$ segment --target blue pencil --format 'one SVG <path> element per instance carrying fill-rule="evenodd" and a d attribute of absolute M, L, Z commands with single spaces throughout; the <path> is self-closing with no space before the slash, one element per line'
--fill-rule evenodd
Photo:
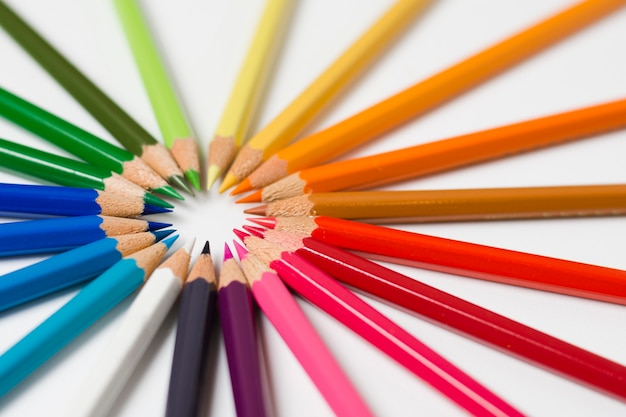
<path fill-rule="evenodd" d="M 0 183 L 0 215 L 12 217 L 71 216 L 94 215 L 103 215 L 119 217 L 135 217 L 143 215 L 171 212 L 171 210 L 157 206 L 145 204 L 141 198 L 135 198 L 123 197 L 100 190 L 84 188 L 56 186 Z"/>
<path fill-rule="evenodd" d="M 0 356 L 0 397 L 7 393 L 49 359 L 57 353 L 85 330 L 144 283 L 154 270 L 177 236 L 174 236 L 140 251 L 118 262 L 81 290 L 62 307 Z"/>
<path fill-rule="evenodd" d="M 164 231 L 146 232 L 105 238 L 97 241 L 57 255 L 31 265 L 6 274 L 0 277 L 0 312 L 59 290 L 84 282 L 95 277 L 126 256 L 130 255 L 151 245 L 172 233 L 173 229 Z"/>
<path fill-rule="evenodd" d="M 31 254 L 60 252 L 80 246 L 108 237 L 157 230 L 171 226 L 171 224 L 147 221 L 139 219 L 130 219 L 96 215 L 92 216 L 67 217 L 37 220 L 18 221 L 0 224 L 0 257 Z"/>

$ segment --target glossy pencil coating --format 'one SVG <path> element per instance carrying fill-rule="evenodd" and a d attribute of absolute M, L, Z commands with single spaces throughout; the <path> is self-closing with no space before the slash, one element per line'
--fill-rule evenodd
<path fill-rule="evenodd" d="M 231 187 L 233 178 L 240 181 L 252 173 L 255 168 L 297 137 L 299 133 L 355 80 L 386 48 L 431 2 L 430 0 L 400 0 L 393 3 L 364 33 L 271 121 L 250 139 L 249 143 L 242 149 L 242 156 L 238 157 L 224 183 L 224 188 Z M 246 191 L 237 187 L 232 194 Z"/>
<path fill-rule="evenodd" d="M 180 293 L 187 275 L 193 240 L 172 255 L 155 270 L 150 279 L 143 287 L 125 314 L 108 346 L 87 377 L 82 390 L 77 394 L 65 416 L 88 417 L 108 415 L 112 406 L 128 380 Z"/>
<path fill-rule="evenodd" d="M 139 197 L 134 198 L 110 193 L 94 189 L 71 187 L 0 183 L 0 214 L 9 217 L 21 217 L 34 218 L 46 216 L 68 216 L 101 215 L 120 217 L 136 217 L 143 215 L 171 212 L 170 209 L 144 204 L 143 199 Z"/>
<path fill-rule="evenodd" d="M 367 257 L 416 267 L 502 283 L 602 301 L 626 305 L 626 271 L 483 245 L 394 229 L 385 227 L 323 216 L 311 218 L 279 218 L 275 225 L 277 229 L 306 234 L 316 239 L 343 248 L 362 252 Z"/>
<path fill-rule="evenodd" d="M 73 187 L 80 187 L 97 189 L 131 197 L 142 197 L 145 203 L 168 208 L 173 208 L 171 204 L 147 192 L 142 188 L 117 174 L 101 167 L 50 153 L 3 139 L 0 139 L 0 167 L 31 177 L 36 177 L 56 184 Z"/>
<path fill-rule="evenodd" d="M 43 260 L 0 276 L 0 312 L 5 310 L 63 289 L 68 288 L 86 281 L 92 279 L 123 258 L 130 255 L 151 245 L 172 233 L 168 231 L 147 232 L 104 238 Z"/>
<path fill-rule="evenodd" d="M 480 131 L 360 158 L 334 162 L 302 170 L 266 187 L 260 196 L 264 201 L 281 199 L 306 193 L 369 188 L 408 179 L 415 178 L 498 158 L 507 157 L 523 152 L 532 151 L 543 147 L 557 145 L 564 142 L 588 138 L 598 134 L 626 127 L 626 99 L 614 101 Z"/>
<path fill-rule="evenodd" d="M 176 198 L 182 199 L 181 195 L 169 185 L 141 159 L 128 151 L 112 144 L 31 103 L 5 90 L 0 87 L 0 115 L 83 160 L 93 165 L 100 166 L 118 174 L 144 188 Z"/>
<path fill-rule="evenodd" d="M 205 379 L 210 341 L 216 317 L 217 285 L 208 241 L 206 242 L 201 254 L 188 275 L 187 280 L 182 290 L 175 342 L 165 415 L 169 417 L 194 417 L 200 415 L 202 398 L 206 393 Z"/>
<path fill-rule="evenodd" d="M 626 214 L 626 184 L 611 184 L 609 185 L 582 185 L 538 187 L 400 191 L 367 191 L 314 193 L 272 202 L 266 205 L 244 210 L 245 213 L 276 217 L 303 216 L 325 216 L 374 223 L 409 223 L 514 219 L 621 215 Z"/>
<path fill-rule="evenodd" d="M 191 184 L 199 191 L 200 187 L 199 173 L 200 169 L 197 145 L 175 93 L 139 6 L 135 0 L 115 0 L 114 2 L 128 42 L 141 76 L 164 140 L 167 147 Z"/>
<path fill-rule="evenodd" d="M 150 274 L 167 250 L 167 240 L 151 246 L 119 261 L 80 291 L 62 307 L 0 356 L 0 396 L 3 396 L 50 358 L 57 353 L 96 321 L 139 287 Z"/>
<path fill-rule="evenodd" d="M 71 95 L 107 130 L 128 150 L 134 154 L 141 157 L 160 175 L 177 186 L 189 192 L 191 191 L 185 183 L 180 170 L 167 150 L 99 88 L 11 9 L 5 2 L 0 2 L 0 26 Z"/>
<path fill-rule="evenodd" d="M 436 389 L 471 414 L 485 416 L 522 416 L 519 411 L 434 351 L 330 277 L 329 275 L 295 253 L 284 251 L 280 247 L 256 237 L 252 236 L 246 239 L 246 245 L 251 251 L 264 259 L 292 289 L 315 305 L 329 314 Z"/>
<path fill-rule="evenodd" d="M 256 302 L 284 340 L 336 415 L 357 417 L 372 416 L 371 412 L 309 321 L 279 277 L 252 254 L 246 254 L 242 256 L 242 251 L 237 247 L 241 260 L 241 264 Z"/>
<path fill-rule="evenodd" d="M 98 216 L 78 216 L 47 219 L 0 223 L 0 257 L 44 253 L 61 252 L 108 237 L 127 234 L 143 232 L 157 229 L 151 229 L 151 224 L 158 228 L 170 226 L 165 224 L 151 223 L 143 220 Z"/>
<path fill-rule="evenodd" d="M 287 235 L 283 232 L 270 230 L 265 233 L 266 240 L 284 245 L 340 281 L 387 301 L 415 312 L 448 328 L 453 329 L 498 349 L 589 386 L 622 398 L 626 398 L 626 367 L 547 334 L 425 284 L 411 277 L 404 275 L 352 253 L 321 241 L 299 235 Z"/>
<path fill-rule="evenodd" d="M 511 67 L 618 9 L 626 4 L 623 0 L 584 0 L 550 17 L 400 92 L 332 126 L 298 141 L 283 150 L 284 154 L 289 152 L 289 159 L 281 161 L 272 170 L 274 175 L 266 180 L 266 185 L 291 173 L 329 161 L 417 117 Z"/>
<path fill-rule="evenodd" d="M 252 296 L 242 270 L 233 257 L 229 247 L 225 243 L 224 256 L 219 281 L 218 300 L 219 313 L 228 363 L 231 383 L 236 410 L 238 417 L 264 417 L 268 415 L 268 409 L 264 390 L 260 354 L 257 337 Z"/>

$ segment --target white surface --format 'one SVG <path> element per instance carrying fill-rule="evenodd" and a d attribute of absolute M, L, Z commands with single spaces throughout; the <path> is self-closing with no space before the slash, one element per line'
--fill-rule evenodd
<path fill-rule="evenodd" d="M 354 152 L 351 156 L 370 154 L 626 97 L 626 8 L 423 117 Z M 572 3 L 566 0 L 534 1 L 443 1 L 438 2 L 364 77 L 310 128 L 311 132 L 330 125 L 478 51 Z M 222 1 L 143 1 L 204 152 L 218 122 L 263 4 L 254 0 Z M 13 1 L 8 2 L 154 135 L 159 130 L 109 0 Z M 626 404 L 452 333 L 399 310 L 374 302 L 390 317 L 527 414 L 535 416 L 626 415 Z M 420 280 L 626 365 L 625 307 L 409 268 L 394 267 Z M 397 185 L 393 189 L 491 187 L 625 182 L 626 131 L 621 131 Z M 335 1 L 327 0 L 300 0 L 256 127 L 267 123 L 392 3 L 388 0 Z M 401 226 L 429 234 L 625 269 L 626 223 L 622 217 Z M 459 409 L 330 318 L 303 302 L 303 307 L 377 416 L 464 415 Z M 0 402 L 0 416 L 62 416 L 116 328 L 130 300 L 113 311 Z M 107 139 L 111 136 L 0 30 L 0 85 Z M 328 416 L 331 412 L 271 326 L 261 317 L 261 337 L 276 416 Z M 175 314 L 171 314 L 148 350 L 113 411 L 114 416 L 162 415 L 164 409 L 175 330 Z M 182 234 L 181 244 L 194 236 L 211 241 L 215 263 L 220 264 L 223 242 L 232 240 L 231 228 L 240 226 L 246 218 L 228 195 L 218 195 L 215 189 L 177 205 L 175 213 L 153 218 L 173 222 Z M 6 349 L 74 294 L 67 291 L 0 315 L 0 352 Z M 233 416 L 234 410 L 224 350 L 218 338 L 211 355 L 212 370 L 206 415 Z M 0 136 L 49 149 L 53 147 L 0 119 Z M 1 274 L 41 258 L 0 259 Z M 0 171 L 0 181 L 26 183 L 30 180 Z"/>

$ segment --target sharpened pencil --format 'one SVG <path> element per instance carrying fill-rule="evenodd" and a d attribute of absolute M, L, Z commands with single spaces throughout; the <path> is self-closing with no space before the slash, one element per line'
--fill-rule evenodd
<path fill-rule="evenodd" d="M 4 2 L 0 2 L 0 26 L 71 95 L 108 131 L 129 151 L 140 157 L 161 176 L 174 185 L 186 191 L 191 193 L 191 189 L 187 186 L 182 172 L 166 148 L 154 138 L 79 70 L 21 18 Z"/>
<path fill-rule="evenodd" d="M 147 232 L 105 238 L 76 248 L 6 274 L 0 277 L 0 312 L 49 294 L 84 282 L 97 276 L 122 258 L 147 247 L 161 240 L 171 234 L 174 230 Z"/>
<path fill-rule="evenodd" d="M 614 185 L 582 185 L 539 187 L 404 191 L 370 191 L 315 193 L 273 202 L 266 205 L 244 210 L 245 213 L 274 217 L 312 216 L 326 216 L 372 223 L 411 223 L 539 218 L 540 219 L 570 217 L 626 215 L 626 183 Z"/>
<path fill-rule="evenodd" d="M 85 330 L 139 287 L 150 275 L 171 244 L 173 237 L 133 254 L 119 261 L 80 291 L 62 307 L 0 356 L 0 397 L 3 396 L 78 336 Z"/>
<path fill-rule="evenodd" d="M 72 159 L 53 154 L 3 139 L 0 139 L 0 167 L 31 177 L 36 177 L 59 185 L 97 189 L 123 196 L 142 198 L 145 203 L 172 209 L 171 204 L 151 194 L 136 184 L 131 182 L 119 175 L 103 168 Z"/>
<path fill-rule="evenodd" d="M 163 64 L 139 6 L 135 0 L 115 0 L 115 4 L 118 15 L 144 84 L 165 143 L 178 165 L 185 174 L 190 183 L 198 190 L 200 190 L 200 180 L 199 176 L 200 168 L 197 145 L 182 110 Z"/>
<path fill-rule="evenodd" d="M 193 243 L 193 240 L 172 255 L 155 270 L 150 279 L 143 287 L 123 317 L 116 332 L 84 383 L 64 416 L 94 417 L 108 415 L 111 408 L 141 358 L 179 295 L 187 275 Z"/>
<path fill-rule="evenodd" d="M 613 395 L 625 398 L 626 392 L 623 382 L 626 371 L 625 367 L 593 353 L 442 291 L 422 283 L 415 278 L 404 275 L 357 255 L 320 241 L 300 235 L 289 234 L 268 229 L 263 238 L 288 248 L 344 283 L 412 311 L 449 329 L 453 329 L 493 347 L 563 376 Z"/>
<path fill-rule="evenodd" d="M 366 69 L 405 28 L 430 4 L 430 0 L 398 0 L 338 58 L 266 126 L 253 136 L 241 151 L 225 179 L 220 192 L 249 176 L 260 165 L 279 150 L 295 139 L 304 128 L 350 85 L 353 80 Z M 245 191 L 235 188 L 233 194 Z"/>
<path fill-rule="evenodd" d="M 521 412 L 457 367 L 384 315 L 344 287 L 326 273 L 295 253 L 283 250 L 280 246 L 255 236 L 248 236 L 243 239 L 247 248 L 275 271 L 286 284 L 314 305 L 326 312 L 431 386 L 470 414 L 478 416 L 523 416 Z"/>
<path fill-rule="evenodd" d="M 101 215 L 119 217 L 136 217 L 143 215 L 171 212 L 170 209 L 144 204 L 143 198 L 139 197 L 132 198 L 94 189 L 70 187 L 20 184 L 0 183 L 0 213 L 4 216 L 34 218 L 45 216 L 68 216 Z"/>
<path fill-rule="evenodd" d="M 198 259 L 189 274 L 182 290 L 174 351 L 171 370 L 165 416 L 170 417 L 195 417 L 200 415 L 202 399 L 205 394 L 205 379 L 210 341 L 216 318 L 217 288 L 217 282 L 211 257 L 209 242 L 207 241 Z"/>
<path fill-rule="evenodd" d="M 626 99 L 614 101 L 471 133 L 360 158 L 334 162 L 302 170 L 267 186 L 259 192 L 243 198 L 237 202 L 270 201 L 292 197 L 307 193 L 370 188 L 403 180 L 415 178 L 498 158 L 507 157 L 520 153 L 556 145 L 568 141 L 590 138 L 597 135 L 626 127 Z"/>
<path fill-rule="evenodd" d="M 230 97 L 220 120 L 214 137 L 209 148 L 209 157 L 207 171 L 207 190 L 228 168 L 247 136 L 249 128 L 258 107 L 272 65 L 279 47 L 287 18 L 290 14 L 293 4 L 292 0 L 267 0 L 264 10 L 235 83 Z"/>
<path fill-rule="evenodd" d="M 139 219 L 132 219 L 93 215 L 95 216 L 83 216 L 9 222 L 0 224 L 0 257 L 44 253 L 61 252 L 108 237 L 156 230 L 171 226 L 171 224 L 152 222 Z"/>
<path fill-rule="evenodd" d="M 405 231 L 381 226 L 323 216 L 313 217 L 290 217 L 255 219 L 250 220 L 267 227 L 303 234 L 342 248 L 362 252 L 365 257 L 442 272 L 573 296 L 626 305 L 626 271 L 478 244 Z"/>
<path fill-rule="evenodd" d="M 224 340 L 234 401 L 238 417 L 267 417 L 269 412 L 264 389 L 259 346 L 255 322 L 255 317 L 252 296 L 243 272 L 235 260 L 229 247 L 225 243 L 223 261 L 219 281 L 218 300 L 219 314 Z"/>
<path fill-rule="evenodd" d="M 5 90 L 0 87 L 0 115 L 83 160 L 93 165 L 100 166 L 118 174 L 146 189 L 179 199 L 183 199 L 179 193 L 169 185 L 140 158 L 126 150 L 118 147 L 25 100 Z"/>

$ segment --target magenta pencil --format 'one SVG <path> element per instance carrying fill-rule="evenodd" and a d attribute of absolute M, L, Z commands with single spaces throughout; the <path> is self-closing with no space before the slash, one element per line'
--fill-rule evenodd
<path fill-rule="evenodd" d="M 242 246 L 234 243 L 240 258 L 242 268 L 249 283 L 253 295 L 258 305 L 284 340 L 336 415 L 343 416 L 364 417 L 373 415 L 337 362 L 278 276 L 255 256 L 247 252 Z"/>
<path fill-rule="evenodd" d="M 247 236 L 244 242 L 251 252 L 269 264 L 287 284 L 299 294 L 332 316 L 368 341 L 429 384 L 459 406 L 474 415 L 487 416 L 522 416 L 523 414 L 471 377 L 344 287 L 323 271 L 295 253 L 286 251 L 274 244 L 255 236 Z"/>

